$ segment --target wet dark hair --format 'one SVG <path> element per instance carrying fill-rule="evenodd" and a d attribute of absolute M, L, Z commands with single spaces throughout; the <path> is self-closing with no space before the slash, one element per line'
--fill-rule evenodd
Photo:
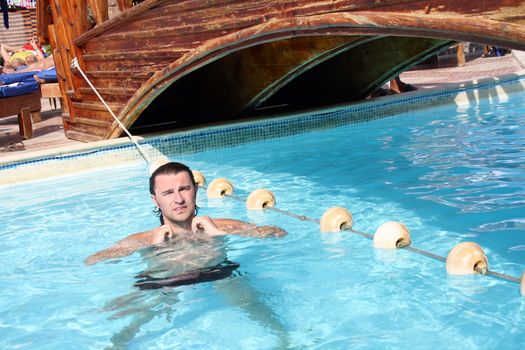
<path fill-rule="evenodd" d="M 186 172 L 189 176 L 193 185 L 197 190 L 197 186 L 192 172 L 190 168 L 184 164 L 177 162 L 169 162 L 157 168 L 151 175 L 149 181 L 149 190 L 151 195 L 155 195 L 155 181 L 157 176 L 162 175 L 175 175 L 181 172 Z M 161 225 L 165 223 L 160 209 L 156 207 L 153 211 L 155 215 L 159 217 Z M 196 204 L 195 209 L 195 216 L 198 212 L 198 208 Z"/>

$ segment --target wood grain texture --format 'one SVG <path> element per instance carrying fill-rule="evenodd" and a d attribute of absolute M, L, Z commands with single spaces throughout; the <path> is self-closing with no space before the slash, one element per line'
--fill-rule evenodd
<path fill-rule="evenodd" d="M 211 114 L 215 113 L 221 121 L 252 114 L 258 109 L 281 104 L 301 108 L 314 102 L 318 106 L 361 99 L 390 78 L 448 45 L 458 41 L 470 41 L 521 50 L 525 50 L 525 0 L 486 1 L 482 0 L 351 0 L 317 1 L 272 0 L 208 1 L 148 0 L 130 8 L 130 2 L 119 1 L 119 7 L 125 11 L 115 18 L 106 19 L 105 0 L 90 0 L 91 7 L 96 9 L 97 25 L 92 28 L 87 19 L 86 3 L 81 0 L 56 0 L 51 3 L 55 36 L 54 48 L 61 89 L 66 99 L 65 124 L 70 136 L 85 139 L 118 137 L 122 134 L 84 80 L 70 68 L 71 58 L 77 57 L 82 68 L 103 96 L 112 106 L 125 126 L 152 123 L 175 123 L 181 126 L 191 120 L 202 122 L 213 120 Z"/>

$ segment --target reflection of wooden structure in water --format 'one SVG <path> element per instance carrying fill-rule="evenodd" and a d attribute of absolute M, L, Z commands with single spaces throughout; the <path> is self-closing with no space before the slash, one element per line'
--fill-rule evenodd
<path fill-rule="evenodd" d="M 525 50 L 525 0 L 480 1 L 476 0 L 351 0 L 329 1 L 301 0 L 273 0 L 205 1 L 147 0 L 134 7 L 130 0 L 117 0 L 121 13 L 108 20 L 108 0 L 86 0 L 65 0 L 53 0 L 50 5 L 52 17 L 40 10 L 40 30 L 50 23 L 49 30 L 62 92 L 65 97 L 63 118 L 67 137 L 86 141 L 120 137 L 121 131 L 82 77 L 70 69 L 72 57 L 78 57 L 80 65 L 125 126 L 134 127 L 156 124 L 175 123 L 171 127 L 250 116 L 266 111 L 291 110 L 322 106 L 361 99 L 402 71 L 457 41 L 479 42 L 515 49 Z M 93 15 L 95 24 L 88 21 L 88 12 Z M 43 9 L 48 0 L 40 0 Z"/>

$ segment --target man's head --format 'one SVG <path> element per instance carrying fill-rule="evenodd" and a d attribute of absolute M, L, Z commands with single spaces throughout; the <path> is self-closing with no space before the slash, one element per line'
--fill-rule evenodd
<path fill-rule="evenodd" d="M 196 201 L 197 187 L 191 170 L 185 164 L 174 162 L 170 162 L 161 166 L 154 171 L 150 178 L 150 193 L 153 201 L 158 209 L 157 213 L 159 216 L 162 224 L 164 224 L 164 218 L 173 223 L 186 224 L 191 223 L 191 219 L 196 215 L 197 208 Z"/>
<path fill-rule="evenodd" d="M 37 57 L 34 55 L 32 54 L 25 57 L 25 65 L 29 65 L 38 61 Z"/>

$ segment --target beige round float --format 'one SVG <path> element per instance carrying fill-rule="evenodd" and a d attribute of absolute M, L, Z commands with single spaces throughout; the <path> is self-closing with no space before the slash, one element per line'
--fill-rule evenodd
<path fill-rule="evenodd" d="M 207 190 L 207 194 L 208 198 L 220 198 L 224 196 L 225 195 L 231 195 L 235 192 L 233 186 L 230 181 L 224 178 L 217 178 L 219 179 L 214 179 L 208 186 Z"/>
<path fill-rule="evenodd" d="M 463 242 L 454 247 L 447 256 L 446 263 L 446 270 L 448 274 L 457 275 L 466 275 L 479 273 L 479 270 L 486 271 L 488 268 L 488 260 L 483 250 L 478 244 L 471 242 Z"/>
<path fill-rule="evenodd" d="M 399 222 L 386 222 L 379 227 L 376 231 L 373 238 L 373 244 L 376 249 L 395 249 L 405 247 L 411 245 L 411 237 L 409 231 L 405 225 Z"/>
<path fill-rule="evenodd" d="M 525 296 L 525 271 L 522 275 L 520 285 L 520 291 L 522 296 Z"/>
<path fill-rule="evenodd" d="M 192 170 L 192 172 L 195 182 L 198 187 L 203 187 L 204 185 L 205 187 L 206 181 L 205 177 L 202 172 L 196 170 Z"/>
<path fill-rule="evenodd" d="M 264 189 L 258 189 L 251 192 L 248 197 L 246 201 L 246 205 L 248 210 L 263 210 L 267 208 L 274 207 L 276 203 L 275 197 L 274 197 L 273 193 L 268 190 Z"/>
<path fill-rule="evenodd" d="M 149 168 L 149 172 L 150 176 L 161 166 L 169 162 L 169 159 L 166 157 L 160 157 L 155 159 L 150 163 Z"/>
<path fill-rule="evenodd" d="M 351 228 L 353 224 L 352 214 L 347 209 L 340 207 L 333 207 L 325 211 L 320 221 L 320 228 L 321 232 L 338 232 L 345 228 Z"/>

